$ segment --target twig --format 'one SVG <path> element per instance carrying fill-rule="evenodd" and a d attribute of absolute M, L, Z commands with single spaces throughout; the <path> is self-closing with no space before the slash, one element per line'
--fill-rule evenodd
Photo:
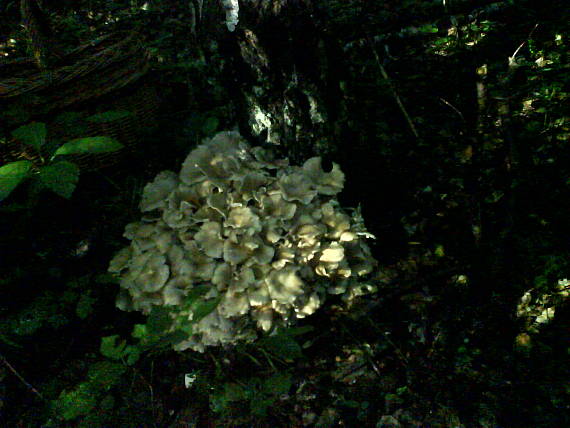
<path fill-rule="evenodd" d="M 458 109 L 446 100 L 441 97 L 439 97 L 439 100 L 448 106 L 456 112 L 462 120 L 464 123 L 465 121 L 465 119 L 463 115 L 459 109 Z"/>
<path fill-rule="evenodd" d="M 419 140 L 421 139 L 412 120 L 407 111 L 392 82 L 380 60 L 379 56 L 369 36 L 367 34 L 366 38 L 369 45 L 374 55 L 377 64 L 380 70 L 382 77 L 386 80 L 394 98 L 406 120 L 414 136 Z"/>
<path fill-rule="evenodd" d="M 514 61 L 515 61 L 516 56 L 520 50 L 527 42 L 532 36 L 535 30 L 538 28 L 539 24 L 540 23 L 536 23 L 535 25 L 528 35 L 526 40 L 523 41 L 514 52 L 510 58 L 509 56 L 509 63 L 511 63 Z"/>
<path fill-rule="evenodd" d="M 41 393 L 22 377 L 16 370 L 5 358 L 1 353 L 0 355 L 0 359 L 4 364 L 22 383 L 35 394 L 43 401 L 45 401 L 45 399 Z"/>

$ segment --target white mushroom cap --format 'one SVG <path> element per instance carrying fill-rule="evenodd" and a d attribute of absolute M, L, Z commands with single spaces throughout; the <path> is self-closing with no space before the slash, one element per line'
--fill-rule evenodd
<path fill-rule="evenodd" d="M 200 246 L 207 256 L 214 258 L 221 258 L 224 246 L 224 241 L 221 236 L 221 225 L 217 222 L 210 221 L 202 224 L 198 232 L 194 236 L 199 246 Z"/>
<path fill-rule="evenodd" d="M 271 272 L 265 281 L 267 285 L 270 297 L 280 303 L 285 304 L 289 304 L 293 303 L 297 296 L 303 295 L 303 282 L 297 274 L 298 267 L 289 266 L 280 270 L 276 270 Z"/>
<path fill-rule="evenodd" d="M 327 173 L 322 169 L 320 157 L 315 157 L 307 160 L 303 166 L 303 171 L 308 178 L 312 180 L 318 193 L 325 195 L 335 195 L 343 190 L 345 178 L 338 164 L 333 163 L 333 168 L 331 172 Z"/>
<path fill-rule="evenodd" d="M 146 212 L 165 207 L 168 196 L 177 188 L 179 181 L 177 174 L 171 171 L 163 171 L 156 176 L 155 180 L 144 187 L 140 205 L 141 211 Z"/>
<path fill-rule="evenodd" d="M 278 185 L 281 192 L 282 196 L 285 201 L 299 201 L 303 204 L 308 204 L 317 195 L 317 191 L 311 188 L 311 183 L 307 180 L 306 176 L 298 172 L 296 172 L 291 174 L 282 176 L 278 181 Z"/>

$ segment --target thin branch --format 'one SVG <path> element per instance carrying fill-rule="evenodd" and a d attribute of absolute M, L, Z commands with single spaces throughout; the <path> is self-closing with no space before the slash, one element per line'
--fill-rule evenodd
<path fill-rule="evenodd" d="M 25 386 L 35 394 L 43 401 L 45 401 L 45 399 L 42 394 L 21 376 L 16 370 L 5 358 L 1 353 L 0 355 L 0 360 Z"/>
<path fill-rule="evenodd" d="M 509 64 L 511 64 L 516 61 L 515 60 L 517 54 L 532 36 L 534 32 L 538 27 L 540 23 L 536 23 L 535 25 L 528 35 L 526 39 L 526 40 L 523 41 L 509 58 Z"/>
<path fill-rule="evenodd" d="M 406 120 L 414 136 L 419 140 L 421 139 L 411 118 L 408 113 L 391 80 L 385 68 L 381 62 L 378 54 L 369 36 L 366 36 L 367 40 L 370 47 L 374 55 L 377 65 L 379 68 L 382 76 L 388 84 L 394 98 Z"/>
<path fill-rule="evenodd" d="M 454 106 L 446 100 L 440 97 L 439 96 L 439 100 L 448 106 L 452 109 L 459 115 L 463 122 L 465 122 L 465 119 L 463 115 L 460 110 L 459 110 Z"/>

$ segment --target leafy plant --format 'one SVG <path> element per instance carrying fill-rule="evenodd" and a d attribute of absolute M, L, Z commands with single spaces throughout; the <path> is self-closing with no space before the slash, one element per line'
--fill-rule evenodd
<path fill-rule="evenodd" d="M 89 153 L 95 154 L 116 151 L 124 146 L 109 136 L 95 136 L 74 139 L 54 148 L 49 147 L 47 140 L 47 131 L 46 124 L 41 122 L 33 122 L 18 128 L 12 132 L 12 136 L 17 140 L 34 149 L 38 154 L 40 161 L 39 167 L 29 160 L 14 161 L 0 167 L 0 201 L 6 199 L 15 188 L 24 180 L 29 179 L 42 188 L 46 188 L 65 198 L 70 198 L 77 184 L 80 172 L 80 168 L 74 163 L 60 158 L 69 155 Z M 108 120 L 107 116 L 116 117 L 117 112 L 108 112 L 95 116 L 95 121 Z"/>
<path fill-rule="evenodd" d="M 224 414 L 233 414 L 236 406 L 240 404 L 248 408 L 247 414 L 257 417 L 263 417 L 267 416 L 268 411 L 271 406 L 275 405 L 280 398 L 288 393 L 293 383 L 291 374 L 286 372 L 276 373 L 267 378 L 254 377 L 238 382 L 226 382 L 221 389 L 213 393 L 210 398 L 211 407 L 214 412 Z"/>
<path fill-rule="evenodd" d="M 122 364 L 109 361 L 99 361 L 91 366 L 88 372 L 87 380 L 81 383 L 76 387 L 70 390 L 66 390 L 62 391 L 58 399 L 53 402 L 53 407 L 57 414 L 64 420 L 69 421 L 90 414 L 97 406 L 102 407 L 108 407 L 113 396 L 107 394 L 119 381 L 127 368 Z"/>

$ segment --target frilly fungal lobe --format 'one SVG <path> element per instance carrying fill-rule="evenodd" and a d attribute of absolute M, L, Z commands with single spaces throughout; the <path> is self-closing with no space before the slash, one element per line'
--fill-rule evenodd
<path fill-rule="evenodd" d="M 110 264 L 109 271 L 121 276 L 117 306 L 124 310 L 136 310 L 148 314 L 154 306 L 167 306 L 172 309 L 173 327 L 192 332 L 187 339 L 175 345 L 178 350 L 191 349 L 203 351 L 206 347 L 256 339 L 256 330 L 268 331 L 314 313 L 323 304 L 326 294 L 340 294 L 347 302 L 371 288 L 358 280 L 373 270 L 375 263 L 363 238 L 369 237 L 359 215 L 350 216 L 341 209 L 335 196 L 343 189 L 345 177 L 336 163 L 330 172 L 325 172 L 318 157 L 311 158 L 300 167 L 288 165 L 288 160 L 273 159 L 264 149 L 249 147 L 237 132 L 222 132 L 195 148 L 186 159 L 179 174 L 169 171 L 161 172 L 144 188 L 140 208 L 144 215 L 140 221 L 126 226 L 124 236 L 131 241 L 130 246 L 118 252 Z M 217 303 L 211 312 L 199 317 L 191 299 Z M 208 290 L 196 297 L 197 289 Z"/>

